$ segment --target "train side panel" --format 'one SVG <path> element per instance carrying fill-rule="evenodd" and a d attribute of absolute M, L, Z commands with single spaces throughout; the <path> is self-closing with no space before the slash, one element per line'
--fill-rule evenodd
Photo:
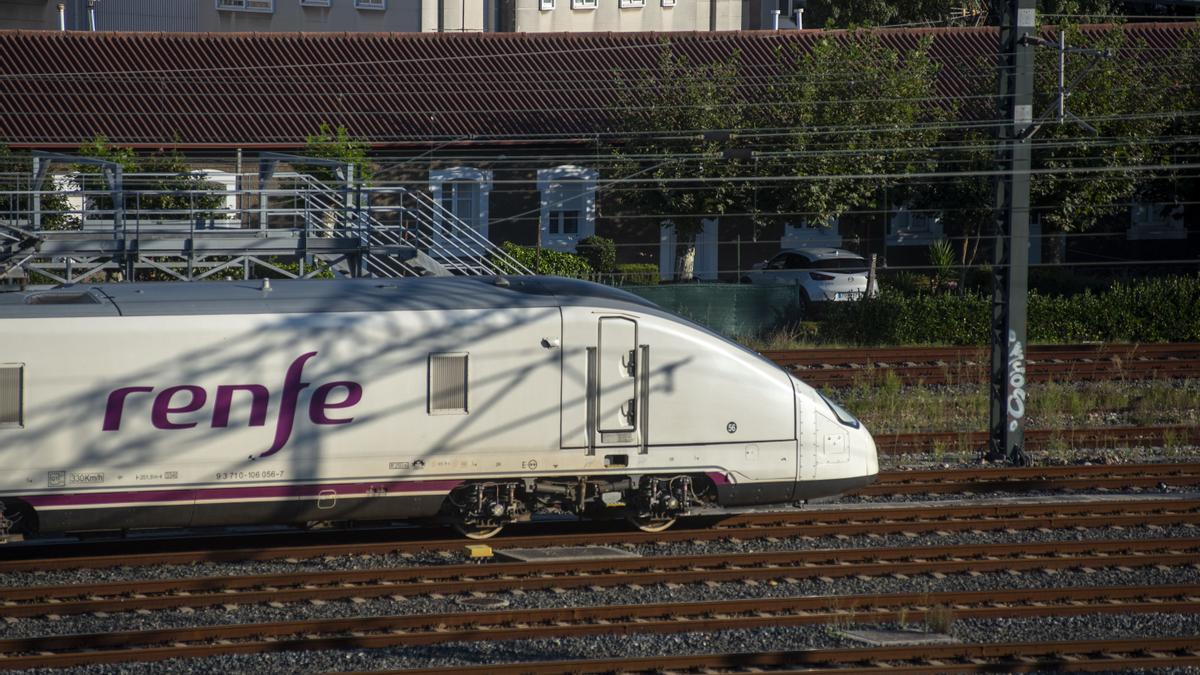
<path fill-rule="evenodd" d="M 513 472 L 532 456 L 558 450 L 560 359 L 561 320 L 557 306 L 525 309 L 257 315 L 31 319 L 0 322 L 0 343 L 7 344 L 5 360 L 24 364 L 24 428 L 0 429 L 0 494 L 34 503 L 44 531 L 303 519 L 392 517 L 433 513 L 452 485 L 480 471 Z M 441 378 L 442 398 L 431 403 L 431 378 Z M 466 392 L 456 392 L 453 383 L 465 366 Z M 403 506 L 390 500 L 360 498 L 400 496 Z"/>

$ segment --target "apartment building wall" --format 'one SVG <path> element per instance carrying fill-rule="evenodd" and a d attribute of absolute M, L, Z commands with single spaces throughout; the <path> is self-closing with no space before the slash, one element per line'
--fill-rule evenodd
<path fill-rule="evenodd" d="M 171 0 L 98 0 L 94 8 L 97 31 L 302 32 L 599 32 L 736 30 L 745 27 L 763 27 L 767 3 L 773 6 L 781 0 Z M 57 30 L 59 26 L 58 0 L 6 0 L 0 3 L 0 29 Z M 89 30 L 88 0 L 63 0 L 67 30 Z"/>
<path fill-rule="evenodd" d="M 742 0 L 501 0 L 498 9 L 498 29 L 519 32 L 603 32 L 736 30 L 741 28 Z"/>
<path fill-rule="evenodd" d="M 254 32 L 389 31 L 412 32 L 421 30 L 422 0 L 170 0 L 102 0 L 95 3 L 96 30 L 105 31 L 233 31 Z M 58 30 L 59 26 L 58 0 L 7 0 L 0 3 L 0 29 Z M 86 0 L 63 0 L 67 30 L 89 30 L 89 21 Z"/>

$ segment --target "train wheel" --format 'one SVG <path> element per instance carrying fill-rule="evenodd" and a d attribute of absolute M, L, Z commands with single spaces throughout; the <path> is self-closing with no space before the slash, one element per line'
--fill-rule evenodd
<path fill-rule="evenodd" d="M 465 523 L 457 522 L 454 525 L 454 529 L 464 536 L 470 539 L 479 540 L 491 538 L 497 534 L 503 529 L 503 525 L 497 526 L 486 526 L 470 525 Z"/>
<path fill-rule="evenodd" d="M 648 516 L 642 516 L 628 515 L 627 520 L 635 527 L 644 532 L 653 533 L 665 531 L 675 524 L 676 518 L 663 519 L 665 518 L 655 518 Z"/>

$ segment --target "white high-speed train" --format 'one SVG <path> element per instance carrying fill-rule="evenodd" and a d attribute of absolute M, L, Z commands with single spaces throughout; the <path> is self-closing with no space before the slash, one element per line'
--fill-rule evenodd
<path fill-rule="evenodd" d="M 768 360 L 630 294 L 591 283 L 544 277 L 445 277 L 390 280 L 103 284 L 0 294 L 0 528 L 24 534 L 267 523 L 432 519 L 452 523 L 468 536 L 487 537 L 511 522 L 545 512 L 628 518 L 644 530 L 664 529 L 681 515 L 724 508 L 790 503 L 839 493 L 869 483 L 878 471 L 875 443 L 854 417 Z"/>

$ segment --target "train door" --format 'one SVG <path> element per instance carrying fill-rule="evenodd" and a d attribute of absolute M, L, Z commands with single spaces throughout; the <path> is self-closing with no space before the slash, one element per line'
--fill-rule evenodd
<path fill-rule="evenodd" d="M 634 319 L 620 316 L 602 316 L 597 319 L 596 347 L 588 349 L 587 426 L 589 454 L 599 454 L 602 450 L 608 465 L 627 463 L 629 451 L 645 452 L 645 427 L 648 390 L 644 382 L 647 373 L 649 348 L 638 343 L 638 323 Z M 610 453 L 611 449 L 626 451 Z"/>

